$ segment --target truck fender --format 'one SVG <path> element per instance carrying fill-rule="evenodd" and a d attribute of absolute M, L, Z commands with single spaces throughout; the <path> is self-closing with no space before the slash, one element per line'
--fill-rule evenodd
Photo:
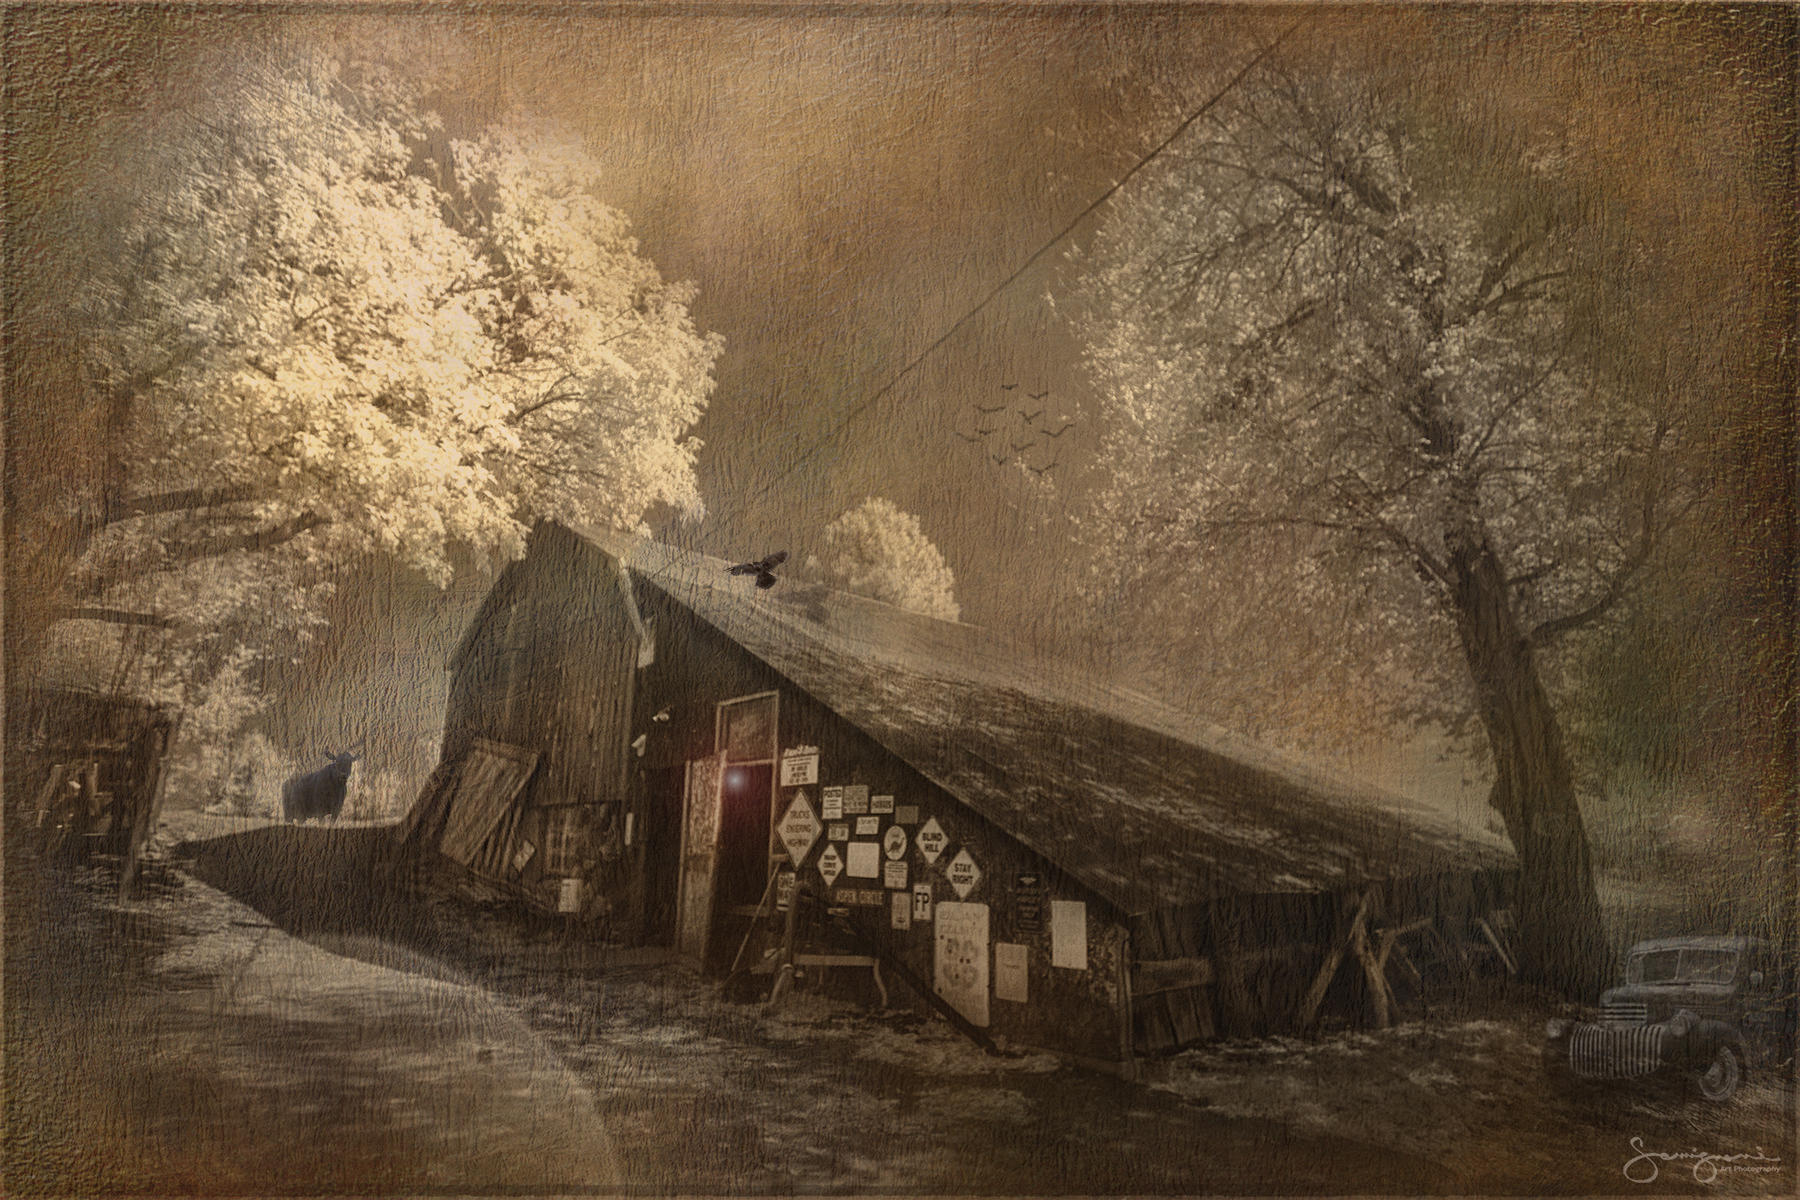
<path fill-rule="evenodd" d="M 1691 1065 L 1700 1066 L 1709 1063 L 1720 1046 L 1729 1046 L 1737 1052 L 1740 1064 L 1747 1065 L 1743 1036 L 1737 1028 L 1729 1023 L 1711 1019 L 1701 1019 L 1695 1023 L 1687 1039 L 1688 1060 Z"/>

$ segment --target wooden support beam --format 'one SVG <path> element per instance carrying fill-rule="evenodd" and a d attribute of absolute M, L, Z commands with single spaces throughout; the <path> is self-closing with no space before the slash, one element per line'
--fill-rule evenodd
<path fill-rule="evenodd" d="M 1430 918 L 1422 918 L 1404 926 L 1386 929 L 1379 931 L 1378 947 L 1376 956 L 1378 965 L 1385 969 L 1391 952 L 1396 947 L 1397 939 L 1426 928 L 1432 924 Z"/>
<path fill-rule="evenodd" d="M 64 764 L 58 763 L 52 765 L 40 790 L 34 805 L 34 827 L 41 828 L 52 809 L 54 802 L 63 788 L 70 769 Z"/>
<path fill-rule="evenodd" d="M 1390 1026 L 1391 1004 L 1391 993 L 1386 981 L 1384 972 L 1369 944 L 1364 924 L 1357 924 L 1352 932 L 1352 948 L 1364 971 L 1375 1012 L 1375 1028 L 1386 1029 Z"/>
<path fill-rule="evenodd" d="M 1517 975 L 1517 966 L 1509 952 L 1486 920 L 1477 918 L 1474 923 L 1481 932 L 1500 958 L 1509 975 Z"/>
<path fill-rule="evenodd" d="M 1403 945 L 1394 945 L 1394 961 L 1404 971 L 1418 998 L 1422 1015 L 1429 1019 L 1430 1011 L 1423 977 Z"/>
<path fill-rule="evenodd" d="M 1311 1027 L 1330 984 L 1354 938 L 1358 936 L 1367 918 L 1370 894 L 1366 891 L 1359 899 L 1357 908 L 1348 927 L 1341 936 L 1334 941 L 1301 1004 L 1297 1014 L 1299 1028 Z"/>

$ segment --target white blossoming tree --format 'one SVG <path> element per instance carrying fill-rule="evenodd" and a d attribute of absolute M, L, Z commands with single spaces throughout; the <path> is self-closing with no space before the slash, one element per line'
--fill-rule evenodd
<path fill-rule="evenodd" d="M 323 56 L 298 56 L 236 71 L 220 92 L 149 124 L 133 150 L 132 193 L 85 276 L 71 281 L 68 319 L 79 328 L 83 379 L 108 457 L 98 492 L 41 517 L 62 553 L 42 615 L 164 626 L 204 641 L 221 605 L 265 603 L 275 580 L 292 580 L 295 606 L 335 562 L 377 552 L 446 582 L 456 548 L 502 558 L 517 554 L 533 521 L 557 517 L 634 528 L 656 504 L 698 508 L 691 429 L 703 411 L 721 343 L 693 326 L 690 285 L 666 282 L 639 252 L 623 217 L 595 196 L 604 176 L 584 151 L 516 118 L 465 137 L 451 137 L 419 84 L 391 69 Z"/>
<path fill-rule="evenodd" d="M 1388 77 L 1344 68 L 1303 73 L 1272 58 L 1152 166 L 1113 210 L 1090 255 L 1088 362 L 1107 409 L 1109 480 L 1085 521 L 1101 577 L 1113 588 L 1153 579 L 1202 598 L 1232 586 L 1227 563 L 1256 572 L 1249 586 L 1334 623 L 1314 631 L 1326 652 L 1348 653 L 1409 720 L 1476 721 L 1496 774 L 1490 799 L 1520 857 L 1519 922 L 1529 974 L 1569 992 L 1591 989 L 1607 962 L 1589 853 L 1550 677 L 1561 640 L 1608 617 L 1638 578 L 1688 501 L 1676 459 L 1691 409 L 1672 399 L 1670 357 L 1632 356 L 1628 324 L 1607 302 L 1609 285 L 1643 259 L 1640 247 L 1622 243 L 1559 170 L 1555 153 L 1502 145 Z"/>
<path fill-rule="evenodd" d="M 820 552 L 810 557 L 807 566 L 829 584 L 918 613 L 947 620 L 958 620 L 961 610 L 954 597 L 954 576 L 936 547 L 923 532 L 918 518 L 884 499 L 872 497 L 833 520 L 823 532 Z"/>

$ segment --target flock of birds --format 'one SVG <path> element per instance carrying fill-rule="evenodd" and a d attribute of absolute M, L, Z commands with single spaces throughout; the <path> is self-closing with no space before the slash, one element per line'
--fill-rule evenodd
<path fill-rule="evenodd" d="M 1049 474 L 1060 463 L 1060 450 L 1054 448 L 1049 462 L 1040 465 L 1032 463 L 1026 456 L 1036 448 L 1049 446 L 1076 424 L 1064 414 L 1052 420 L 1043 420 L 1049 409 L 1042 403 L 1051 395 L 1050 389 L 1039 392 L 1026 394 L 1029 400 L 1037 405 L 1034 411 L 1015 406 L 1010 399 L 993 406 L 974 405 L 978 423 L 973 432 L 953 431 L 959 439 L 982 446 L 986 455 L 998 466 L 1016 462 L 1040 478 Z M 1012 392 L 1021 386 L 1017 383 L 1001 383 L 1002 392 Z"/>

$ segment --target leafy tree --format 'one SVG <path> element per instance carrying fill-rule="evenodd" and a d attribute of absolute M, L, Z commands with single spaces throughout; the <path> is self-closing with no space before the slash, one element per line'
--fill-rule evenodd
<path fill-rule="evenodd" d="M 515 556 L 535 519 L 558 518 L 633 527 L 657 504 L 698 509 L 691 430 L 704 408 L 721 342 L 694 329 L 690 285 L 663 281 L 629 235 L 626 219 L 594 195 L 603 174 L 586 153 L 517 117 L 462 138 L 451 135 L 422 83 L 381 65 L 299 55 L 242 69 L 204 101 L 149 121 L 116 168 L 133 186 L 95 235 L 105 240 L 71 284 L 65 320 L 77 330 L 84 403 L 97 412 L 106 465 L 96 489 L 62 511 L 37 514 L 60 558 L 33 583 L 53 597 L 21 635 L 39 641 L 49 620 L 71 617 L 170 628 L 188 701 L 200 702 L 211 674 L 229 668 L 234 688 L 254 687 L 253 661 L 296 653 L 302 618 L 273 629 L 268 604 L 315 612 L 337 562 L 378 553 L 445 583 L 456 551 Z M 232 646 L 217 644 L 227 628 L 244 636 Z"/>
<path fill-rule="evenodd" d="M 1273 57 L 1151 167 L 1112 213 L 1091 250 L 1087 360 L 1111 421 L 1101 459 L 1112 473 L 1086 520 L 1102 576 L 1127 582 L 1158 576 L 1216 596 L 1215 563 L 1249 564 L 1259 596 L 1279 577 L 1295 610 L 1330 614 L 1333 649 L 1378 683 L 1366 689 L 1415 720 L 1476 721 L 1496 775 L 1490 796 L 1522 863 L 1519 916 L 1527 969 L 1540 981 L 1574 992 L 1593 987 L 1607 955 L 1571 761 L 1553 693 L 1558 645 L 1613 613 L 1691 502 L 1678 459 L 1693 409 L 1672 400 L 1679 350 L 1643 355 L 1628 323 L 1661 320 L 1646 301 L 1629 315 L 1608 301 L 1646 257 L 1568 171 L 1559 146 L 1508 143 L 1452 107 L 1371 68 L 1298 69 Z"/>
<path fill-rule="evenodd" d="M 808 566 L 833 586 L 890 603 L 907 610 L 947 620 L 958 620 L 961 610 L 954 597 L 954 576 L 940 553 L 922 531 L 918 518 L 901 510 L 885 499 L 872 497 L 833 520 L 824 530 L 820 553 L 809 558 Z"/>
<path fill-rule="evenodd" d="M 450 138 L 420 86 L 382 68 L 314 56 L 249 72 L 225 92 L 153 129 L 151 162 L 136 168 L 137 195 L 98 268 L 76 288 L 87 386 L 105 405 L 110 466 L 101 497 L 77 513 L 65 601 L 83 605 L 150 571 L 293 545 L 313 561 L 378 550 L 445 580 L 453 546 L 514 555 L 533 519 L 559 517 L 632 526 L 656 503 L 698 506 L 690 428 L 703 410 L 720 341 L 696 332 L 687 310 L 693 288 L 664 282 L 637 250 L 623 217 L 593 196 L 601 172 L 584 153 L 515 121 L 466 139 Z"/>

